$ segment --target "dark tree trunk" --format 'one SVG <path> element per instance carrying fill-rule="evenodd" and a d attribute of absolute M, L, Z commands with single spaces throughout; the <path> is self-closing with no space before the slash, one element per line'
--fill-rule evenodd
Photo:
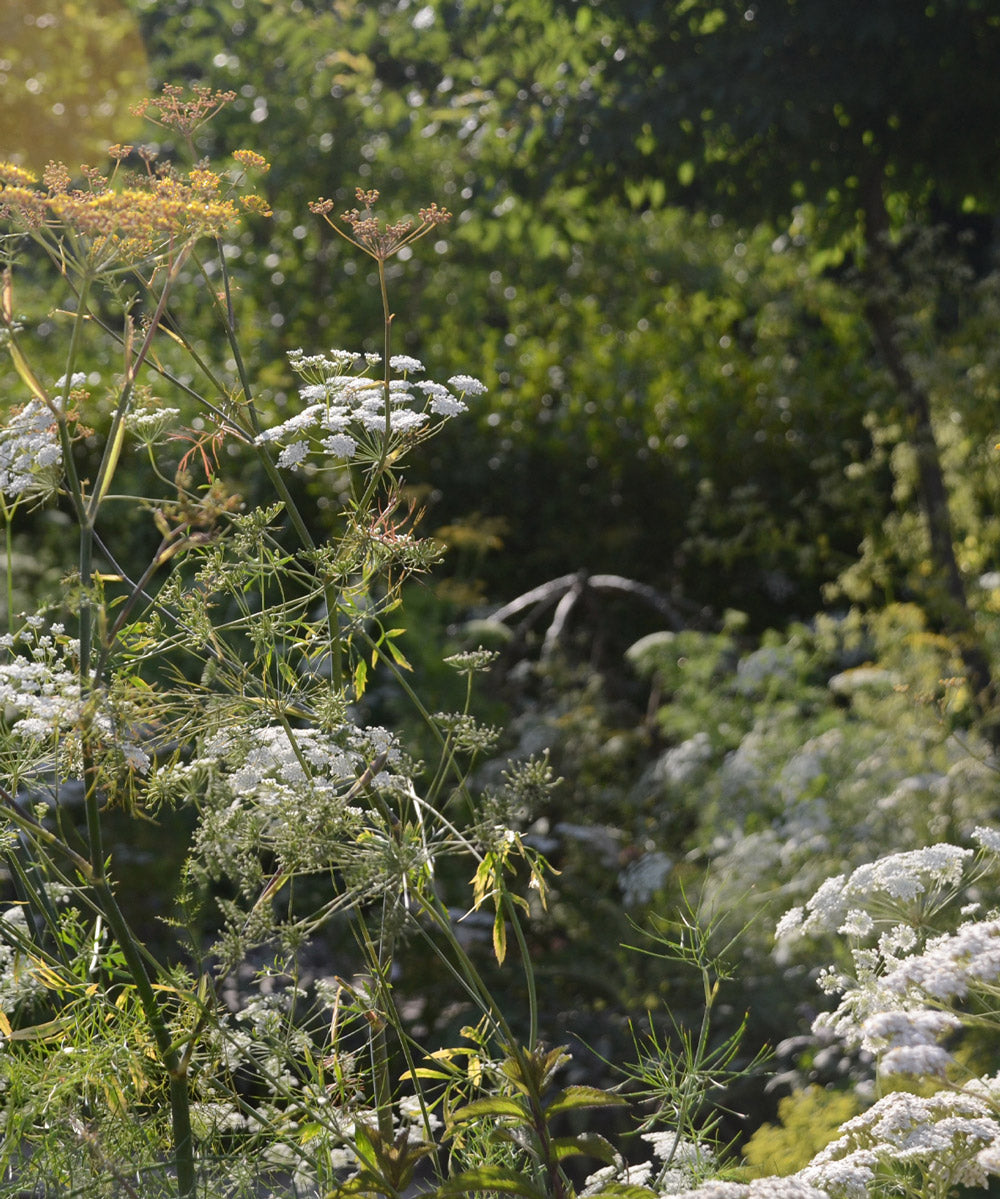
<path fill-rule="evenodd" d="M 929 612 L 955 640 L 987 734 L 994 747 L 1000 746 L 1000 729 L 992 671 L 969 609 L 965 584 L 955 556 L 952 521 L 938 444 L 933 428 L 929 396 L 909 368 L 902 349 L 890 258 L 889 221 L 883 190 L 883 174 L 874 171 L 865 195 L 865 242 L 867 258 L 864 282 L 866 315 L 875 346 L 894 383 L 906 416 L 907 437 L 916 461 L 920 502 L 928 530 L 936 586 L 931 588 L 927 598 Z"/>

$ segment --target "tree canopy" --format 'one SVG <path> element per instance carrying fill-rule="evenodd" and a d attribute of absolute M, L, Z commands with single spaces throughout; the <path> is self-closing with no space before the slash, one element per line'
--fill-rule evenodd
<path fill-rule="evenodd" d="M 608 189 L 627 182 L 662 200 L 722 210 L 742 221 L 782 216 L 803 200 L 831 206 L 845 225 L 863 204 L 862 190 L 884 173 L 891 188 L 916 205 L 938 204 L 954 211 L 993 204 L 998 194 L 996 164 L 1000 141 L 1000 102 L 994 80 L 1000 48 L 1000 13 L 990 0 L 949 0 L 919 5 L 902 0 L 873 4 L 858 0 L 832 5 L 820 0 L 760 4 L 745 0 L 615 0 L 599 6 L 555 2 L 562 21 L 572 18 L 573 42 L 587 46 L 587 76 L 576 75 L 575 87 L 544 85 L 538 103 L 520 106 L 517 121 L 541 125 L 544 145 L 557 149 L 549 167 Z M 558 75 L 573 77 L 574 61 L 564 53 Z M 559 103 L 559 95 L 572 91 L 572 104 Z"/>

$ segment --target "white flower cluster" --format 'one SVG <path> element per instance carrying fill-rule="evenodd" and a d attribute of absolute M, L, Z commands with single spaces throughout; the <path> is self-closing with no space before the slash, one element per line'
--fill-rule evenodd
<path fill-rule="evenodd" d="M 830 1199 L 827 1192 L 806 1181 L 799 1174 L 785 1177 L 771 1177 L 755 1179 L 748 1183 L 740 1183 L 721 1180 L 712 1180 L 696 1188 L 677 1193 L 677 1199 Z"/>
<path fill-rule="evenodd" d="M 41 616 L 29 616 L 16 634 L 0 635 L 0 692 L 0 709 L 5 710 L 9 740 L 4 746 L 4 753 L 14 755 L 20 763 L 18 773 L 28 777 L 37 770 L 48 774 L 53 764 L 49 752 L 55 748 L 60 779 L 74 776 L 79 769 L 80 733 L 85 723 L 90 736 L 99 738 L 105 751 L 109 751 L 130 770 L 146 775 L 151 767 L 150 755 L 125 731 L 130 722 L 103 702 L 91 709 L 84 723 L 78 667 L 79 639 L 68 636 L 62 623 L 47 624 Z M 39 746 L 44 757 L 38 759 Z"/>
<path fill-rule="evenodd" d="M 878 1055 L 882 1074 L 899 1074 L 934 1077 L 944 1075 L 953 1058 L 937 1041 L 961 1026 L 961 1021 L 952 1013 L 917 1008 L 913 1010 L 889 1010 L 875 1013 L 864 1021 L 861 1028 L 863 1048 Z"/>
<path fill-rule="evenodd" d="M 915 995 L 925 997 L 940 1003 L 962 1000 L 978 985 L 991 985 L 1000 982 L 1000 919 L 964 922 L 954 932 L 941 935 L 929 940 L 921 953 L 908 957 L 886 972 L 882 980 L 882 987 L 885 992 L 902 1000 Z"/>
<path fill-rule="evenodd" d="M 776 930 L 776 939 L 781 940 L 839 932 L 864 937 L 874 928 L 873 909 L 876 915 L 885 910 L 898 911 L 901 905 L 915 903 L 924 908 L 931 907 L 960 882 L 966 864 L 973 854 L 972 850 L 942 843 L 929 847 L 892 855 L 859 867 L 849 876 L 839 875 L 826 881 L 804 907 L 793 908 L 782 918 Z"/>
<path fill-rule="evenodd" d="M 849 938 L 854 977 L 831 967 L 819 979 L 824 990 L 842 995 L 837 1010 L 818 1016 L 813 1031 L 834 1034 L 849 1046 L 873 1054 L 882 1075 L 909 1075 L 948 1082 L 928 1095 L 895 1090 L 840 1128 L 838 1137 L 791 1179 L 760 1181 L 803 1185 L 837 1199 L 861 1199 L 880 1190 L 895 1173 L 901 1192 L 945 1195 L 962 1186 L 986 1187 L 991 1175 L 1000 1176 L 1000 1077 L 982 1077 L 957 1085 L 949 1071 L 955 1060 L 942 1043 L 970 1021 L 969 1011 L 995 1010 L 1000 978 L 1000 919 L 993 912 L 977 920 L 978 901 L 960 907 L 961 922 L 950 931 L 928 937 L 927 913 L 945 913 L 947 903 L 958 909 L 964 890 L 982 879 L 992 857 L 1000 851 L 1000 833 L 979 827 L 973 835 L 982 850 L 973 863 L 973 851 L 949 843 L 892 855 L 824 883 L 805 906 L 791 911 L 778 926 L 780 939 L 834 932 Z M 732 1193 L 731 1199 L 749 1196 L 746 1190 Z M 713 1199 L 703 1187 L 697 1199 Z M 900 1174 L 908 1176 L 912 1186 L 902 1184 Z M 895 906 L 896 922 L 888 920 Z"/>
<path fill-rule="evenodd" d="M 580 1197 L 601 1194 L 611 1184 L 639 1187 L 655 1187 L 657 1194 L 666 1196 L 685 1193 L 712 1168 L 715 1158 L 712 1149 L 706 1145 L 688 1140 L 672 1129 L 659 1129 L 641 1134 L 649 1145 L 655 1160 L 632 1164 L 622 1161 L 615 1165 L 604 1167 L 587 1177 Z"/>
<path fill-rule="evenodd" d="M 787 913 L 777 928 L 778 941 L 833 932 L 850 938 L 853 976 L 829 968 L 820 974 L 819 983 L 825 992 L 842 996 L 838 1007 L 815 1018 L 813 1032 L 833 1035 L 850 1047 L 873 1053 L 883 1074 L 942 1076 L 953 1058 L 938 1042 L 961 1025 L 959 1017 L 941 1009 L 965 998 L 971 989 L 993 986 L 1000 978 L 1000 920 L 975 920 L 976 904 L 962 911 L 970 918 L 953 930 L 927 940 L 925 917 L 959 893 L 974 851 L 949 844 L 940 844 L 920 850 L 892 855 L 824 883 L 808 903 Z M 990 839 L 989 830 L 977 830 L 977 839 L 985 846 Z"/>
<path fill-rule="evenodd" d="M 80 714 L 80 691 L 78 678 L 73 662 L 79 651 L 79 641 L 66 638 L 63 626 L 56 623 L 44 632 L 44 623 L 39 617 L 30 617 L 19 635 L 6 634 L 0 638 L 0 651 L 4 651 L 7 660 L 0 663 L 0 705 L 14 717 L 10 729 L 11 735 L 19 739 L 46 740 L 75 725 Z M 16 657 L 15 649 L 22 652 Z"/>
<path fill-rule="evenodd" d="M 340 793 L 359 776 L 368 760 L 380 759 L 385 767 L 400 761 L 400 750 L 391 734 L 379 726 L 362 729 L 347 726 L 338 737 L 311 728 L 295 729 L 291 737 L 282 725 L 255 729 L 249 739 L 242 730 L 223 729 L 207 740 L 200 757 L 201 762 L 223 763 L 227 768 L 227 780 L 237 806 L 251 802 L 266 808 L 278 806 L 290 799 L 307 783 L 312 789 Z M 373 776 L 372 785 L 376 787 L 391 786 L 395 777 L 384 768 Z"/>
<path fill-rule="evenodd" d="M 176 408 L 155 406 L 151 404 L 134 409 L 126 415 L 125 422 L 128 432 L 140 442 L 146 445 L 152 445 L 161 440 L 168 429 L 172 427 L 180 416 L 180 410 Z"/>
<path fill-rule="evenodd" d="M 704 766 L 710 762 L 714 755 L 714 748 L 707 732 L 701 731 L 666 751 L 655 764 L 655 777 L 672 786 L 680 786 L 692 780 Z"/>
<path fill-rule="evenodd" d="M 790 645 L 782 646 L 763 646 L 742 657 L 737 664 L 734 687 L 742 694 L 750 696 L 760 693 L 765 693 L 777 682 L 785 682 L 794 679 L 796 671 L 795 653 Z"/>
<path fill-rule="evenodd" d="M 69 376 L 65 375 L 58 377 L 53 386 L 53 397 L 63 398 L 74 391 L 85 387 L 91 380 L 85 372 L 75 372 Z M 100 376 L 94 376 L 95 381 Z"/>
<path fill-rule="evenodd" d="M 946 1195 L 963 1186 L 986 1187 L 990 1176 L 1000 1174 L 1000 1126 L 992 1114 L 996 1109 L 995 1079 L 991 1087 L 984 1086 L 982 1095 L 939 1091 L 928 1097 L 893 1091 L 841 1127 L 840 1135 L 799 1171 L 791 1176 L 759 1178 L 747 1183 L 712 1181 L 676 1194 L 679 1199 L 864 1199 L 876 1193 L 908 1193 L 899 1175 L 904 1172 L 916 1180 L 912 1194 Z"/>
<path fill-rule="evenodd" d="M 29 495 L 45 497 L 57 489 L 62 451 L 52 412 L 41 400 L 33 399 L 15 412 L 0 430 L 0 491 L 8 500 L 15 501 Z"/>
<path fill-rule="evenodd" d="M 0 1010 L 11 1014 L 23 1003 L 27 1003 L 44 994 L 45 986 L 37 971 L 26 967 L 24 954 L 17 948 L 22 941 L 31 941 L 31 932 L 27 925 L 27 918 L 21 906 L 12 906 L 0 911 Z M 3 1043 L 0 1038 L 0 1049 Z"/>
<path fill-rule="evenodd" d="M 996 1146 L 1000 1143 L 1000 1126 L 991 1113 L 992 1105 L 982 1097 L 941 1090 L 927 1097 L 899 1091 L 890 1093 L 841 1127 L 839 1136 L 825 1148 L 798 1174 L 801 1179 L 831 1195 L 852 1199 L 866 1197 L 879 1169 L 887 1164 L 916 1170 L 930 1183 L 925 1193 L 947 1194 L 956 1186 L 986 1186 L 988 1174 L 995 1173 Z"/>
<path fill-rule="evenodd" d="M 426 433 L 434 416 L 443 421 L 467 410 L 465 398 L 486 393 L 485 385 L 468 375 L 454 375 L 446 385 L 431 381 L 412 381 L 409 376 L 422 373 L 425 368 L 417 359 L 400 354 L 389 358 L 389 381 L 368 376 L 367 371 L 382 362 L 378 355 L 335 350 L 319 355 L 306 355 L 301 349 L 289 353 L 290 365 L 303 380 L 299 393 L 306 406 L 298 414 L 258 435 L 257 444 L 273 442 L 283 445 L 277 461 L 279 466 L 297 469 L 315 448 L 327 457 L 339 460 L 377 456 L 381 450 Z"/>
<path fill-rule="evenodd" d="M 622 892 L 624 907 L 631 908 L 649 902 L 663 887 L 673 868 L 673 861 L 665 852 L 653 849 L 632 862 L 618 875 L 618 884 Z"/>

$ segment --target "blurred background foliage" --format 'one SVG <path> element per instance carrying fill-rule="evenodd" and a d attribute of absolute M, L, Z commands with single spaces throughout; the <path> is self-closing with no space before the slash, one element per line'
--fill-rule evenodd
<path fill-rule="evenodd" d="M 417 466 L 410 482 L 431 487 L 426 528 L 450 528 L 468 550 L 482 521 L 481 552 L 452 554 L 458 596 L 501 601 L 567 569 L 609 570 L 635 577 L 685 599 L 691 613 L 743 607 L 759 626 L 818 605 L 821 588 L 850 565 L 864 536 L 875 540 L 892 501 L 889 466 L 872 467 L 873 433 L 866 415 L 882 408 L 886 384 L 871 361 L 855 297 L 813 268 L 809 213 L 796 214 L 794 227 L 743 225 L 717 214 L 635 202 L 624 190 L 599 196 L 572 182 L 540 189 L 545 146 L 531 143 L 529 124 L 548 110 L 548 93 L 584 88 L 594 45 L 565 14 L 529 4 L 504 6 L 492 20 L 488 56 L 472 40 L 485 16 L 473 5 L 157 2 L 133 6 L 153 85 L 167 80 L 236 89 L 239 98 L 213 125 L 209 154 L 252 145 L 274 163 L 266 185 L 275 216 L 243 232 L 227 252 L 236 278 L 242 331 L 256 348 L 257 382 L 279 408 L 289 403 L 284 351 L 295 346 L 374 345 L 379 335 L 378 296 L 365 270 L 306 208 L 320 194 L 349 208 L 355 186 L 378 186 L 391 209 L 406 213 L 433 198 L 456 213 L 446 235 L 399 266 L 395 290 L 397 348 L 420 356 L 432 371 L 462 369 L 485 378 L 491 397 Z M 526 106 L 517 125 L 507 112 L 515 101 Z M 107 19 L 112 33 L 123 17 L 120 5 Z M 188 314 L 197 336 L 198 296 Z"/>
<path fill-rule="evenodd" d="M 698 1007 L 669 968 L 624 954 L 635 914 L 689 887 L 734 910 L 794 902 L 827 871 L 935 837 L 964 835 L 996 805 L 961 690 L 940 683 L 963 668 L 930 595 L 940 569 L 927 529 L 909 404 L 873 333 L 873 308 L 888 309 L 915 388 L 928 397 L 957 561 L 980 639 L 996 662 L 1000 577 L 996 243 L 999 17 L 988 0 L 940 0 L 915 12 L 909 3 L 790 3 L 533 0 L 138 0 L 64 7 L 56 21 L 24 1 L 0 16 L 4 154 L 79 159 L 94 143 L 137 137 L 124 112 L 129 90 L 197 82 L 238 94 L 211 126 L 210 157 L 252 147 L 273 163 L 263 185 L 274 217 L 247 225 L 226 248 L 239 320 L 264 409 L 286 414 L 295 401 L 287 349 L 380 348 L 381 312 L 373 275 L 306 207 L 320 195 L 352 208 L 356 186 L 380 188 L 387 212 L 410 213 L 433 200 L 454 212 L 452 225 L 390 268 L 397 351 L 417 355 L 435 378 L 461 371 L 483 378 L 491 392 L 413 461 L 407 481 L 448 550 L 442 569 L 407 601 L 416 664 L 430 690 L 446 687 L 419 646 L 462 641 L 464 621 L 568 571 L 612 572 L 657 588 L 688 627 L 663 634 L 661 617 L 629 601 L 591 608 L 554 655 L 539 655 L 544 624 L 500 634 L 506 653 L 486 712 L 509 721 L 504 753 L 550 752 L 563 781 L 550 810 L 525 819 L 563 873 L 533 935 L 553 1005 L 601 1053 L 612 1056 L 625 1025 L 609 1011 Z M 805 966 L 773 970 L 764 929 L 748 943 L 734 1023 L 754 993 L 766 992 L 750 1036 L 781 1038 L 812 991 Z M 18 582 L 25 604 L 59 578 L 59 511 L 46 510 L 19 544 Z M 15 269 L 17 302 L 57 377 L 59 320 L 27 263 Z M 182 321 L 195 342 L 208 336 L 203 289 L 192 276 Z M 450 1009 L 415 960 L 409 985 L 443 1021 Z M 892 261 L 873 284 L 873 215 L 884 216 Z M 151 528 L 103 529 L 107 543 L 148 554 Z M 318 481 L 300 477 L 320 526 L 337 507 Z M 856 1062 L 800 1069 L 800 1083 L 848 1077 Z M 0 385 L 14 398 L 20 381 L 0 362 Z M 259 500 L 264 481 L 244 473 L 243 493 Z M 144 463 L 135 457 L 134 489 L 142 494 Z M 185 403 L 164 383 L 164 402 Z"/>
<path fill-rule="evenodd" d="M 763 18 L 735 18 L 727 4 L 593 6 L 534 0 L 506 4 L 306 2 L 302 0 L 134 0 L 48 17 L 9 7 L 3 20 L 19 25 L 6 44 L 44 47 L 52 23 L 65 31 L 64 80 L 50 72 L 37 94 L 10 75 L 5 88 L 33 107 L 18 123 L 47 154 L 72 125 L 64 113 L 78 90 L 98 86 L 91 107 L 124 116 L 124 76 L 235 89 L 238 99 L 212 126 L 209 155 L 253 146 L 274 164 L 265 184 L 275 217 L 244 230 L 229 248 L 243 335 L 255 345 L 259 387 L 280 410 L 290 402 L 286 349 L 377 343 L 380 321 L 371 275 L 306 207 L 322 194 L 349 208 L 355 186 L 378 186 L 392 211 L 408 212 L 433 198 L 456 213 L 444 236 L 393 268 L 398 349 L 420 356 L 432 371 L 464 369 L 489 383 L 490 399 L 435 444 L 410 478 L 428 505 L 427 529 L 444 529 L 453 545 L 451 596 L 500 602 L 552 576 L 578 569 L 621 572 L 676 596 L 691 619 L 713 621 L 727 605 L 749 612 L 754 629 L 810 613 L 846 571 L 851 598 L 867 602 L 916 594 L 937 565 L 925 546 L 898 390 L 874 351 L 852 252 L 858 236 L 856 142 L 867 154 L 871 128 L 896 130 L 878 163 L 929 156 L 912 113 L 879 108 L 904 102 L 886 82 L 874 94 L 878 49 L 899 34 L 898 14 L 868 15 L 853 35 L 874 57 L 822 55 L 822 87 L 804 76 L 824 36 L 849 37 L 852 17 L 809 4 L 812 41 L 787 51 L 788 65 L 731 94 L 747 28 Z M 901 190 L 887 192 L 895 224 L 914 242 L 898 297 L 911 353 L 939 405 L 962 565 L 986 571 L 997 551 L 997 525 L 984 501 L 996 497 L 993 338 L 982 338 L 995 301 L 985 183 L 959 213 L 940 211 L 955 191 L 898 169 Z M 996 37 L 995 22 L 973 5 L 948 52 L 960 58 L 969 25 Z M 104 74 L 86 41 L 96 29 L 119 74 Z M 836 87 L 845 90 L 837 143 L 824 126 Z M 938 19 L 918 24 L 921 55 L 941 32 Z M 693 158 L 695 107 L 702 116 L 703 163 Z M 800 113 L 771 128 L 797 87 Z M 951 117 L 966 137 L 966 90 Z M 766 58 L 788 29 L 764 29 Z M 650 65 L 669 45 L 676 74 Z M 931 156 L 923 174 L 959 169 Z M 187 316 L 197 335 L 198 295 Z M 74 164 L 80 149 L 55 152 Z"/>
<path fill-rule="evenodd" d="M 140 30 L 130 10 L 118 0 L 93 0 L 52 4 L 44 0 L 7 0 L 0 12 L 0 82 L 4 103 L 0 107 L 0 145 L 4 156 L 40 173 L 51 159 L 74 164 L 103 162 L 108 144 L 127 140 L 141 126 L 127 111 L 149 90 L 149 67 Z"/>

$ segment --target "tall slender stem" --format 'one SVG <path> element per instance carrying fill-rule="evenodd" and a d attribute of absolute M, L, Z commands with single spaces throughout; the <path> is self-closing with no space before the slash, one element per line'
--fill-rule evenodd
<path fill-rule="evenodd" d="M 261 466 L 280 499 L 303 548 L 312 551 L 316 548 L 314 539 L 284 479 L 275 465 L 267 446 L 255 440 L 261 429 L 252 387 L 236 333 L 227 267 L 220 247 L 220 263 L 226 298 L 224 326 L 240 379 L 247 415 L 254 438 L 253 444 Z M 342 650 L 338 622 L 339 598 L 331 583 L 323 582 L 323 588 L 327 614 L 328 647 L 333 685 L 339 689 L 343 682 Z"/>

